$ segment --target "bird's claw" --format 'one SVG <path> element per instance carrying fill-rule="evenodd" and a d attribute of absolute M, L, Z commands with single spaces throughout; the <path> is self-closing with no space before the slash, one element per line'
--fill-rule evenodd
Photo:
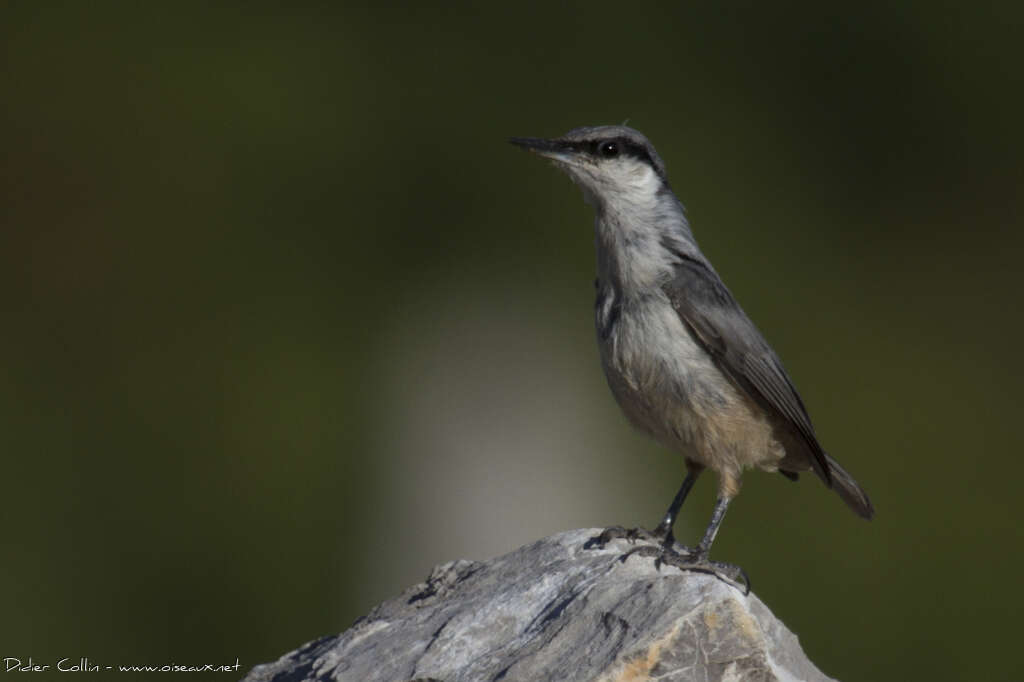
<path fill-rule="evenodd" d="M 680 545 L 669 535 L 661 533 L 660 528 L 653 532 L 642 528 L 626 529 L 620 526 L 614 526 L 606 529 L 600 534 L 589 539 L 584 545 L 585 549 L 602 548 L 615 539 L 625 539 L 634 545 L 638 540 L 646 543 L 635 547 L 618 558 L 623 563 L 632 556 L 652 557 L 657 571 L 663 565 L 672 566 L 684 571 L 702 572 L 710 574 L 742 591 L 745 595 L 749 594 L 751 583 L 746 573 L 741 567 L 727 563 L 709 560 L 705 551 Z"/>
<path fill-rule="evenodd" d="M 681 570 L 707 573 L 742 591 L 744 595 L 748 595 L 751 587 L 750 579 L 742 567 L 732 564 L 710 560 L 699 552 L 693 551 L 683 554 L 667 548 L 661 547 L 646 546 L 634 549 L 621 557 L 623 561 L 635 554 L 643 556 L 653 556 L 656 569 L 660 570 L 662 565 L 672 566 Z"/>
<path fill-rule="evenodd" d="M 651 543 L 635 547 L 619 557 L 620 561 L 624 563 L 632 556 L 650 557 L 654 559 L 655 568 L 659 570 L 664 565 L 674 567 L 684 571 L 700 572 L 710 574 L 742 591 L 744 595 L 749 594 L 751 585 L 749 577 L 741 567 L 731 564 L 710 560 L 698 550 L 675 544 L 670 548 L 663 544 L 664 539 L 644 529 L 626 529 L 617 526 L 606 529 L 599 535 L 588 540 L 584 547 L 588 549 L 603 547 L 612 540 L 623 538 L 635 543 L 639 539 Z"/>
<path fill-rule="evenodd" d="M 659 542 L 664 538 L 659 538 L 649 531 L 642 528 L 637 528 L 627 529 L 621 526 L 613 526 L 606 529 L 600 534 L 589 539 L 584 545 L 585 549 L 602 548 L 612 541 L 618 539 L 626 539 L 633 545 L 639 540 L 643 540 L 649 542 Z"/>
<path fill-rule="evenodd" d="M 613 526 L 606 529 L 600 534 L 589 539 L 584 545 L 585 549 L 602 548 L 612 541 L 618 539 L 625 539 L 634 545 L 639 541 L 661 545 L 669 544 L 675 547 L 680 547 L 668 533 L 659 529 L 652 531 L 640 527 L 628 529 L 621 526 Z M 684 550 L 689 551 L 688 548 L 683 547 Z"/>

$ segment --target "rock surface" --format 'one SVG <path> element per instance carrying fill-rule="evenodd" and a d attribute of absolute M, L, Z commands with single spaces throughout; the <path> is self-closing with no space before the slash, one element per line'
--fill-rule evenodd
<path fill-rule="evenodd" d="M 583 544 L 600 530 L 588 529 L 560 533 L 485 562 L 461 560 L 437 566 L 426 580 L 374 609 L 345 632 L 310 643 L 272 663 L 256 666 L 243 682 L 299 682 L 303 680 L 336 680 L 358 682 L 397 682 L 437 680 L 445 682 L 602 680 L 716 681 L 721 680 L 829 680 L 805 656 L 796 638 L 759 600 L 709 575 L 662 566 L 660 573 L 651 558 L 631 557 L 624 562 L 618 560 L 632 545 L 620 539 L 600 549 L 585 549 Z"/>

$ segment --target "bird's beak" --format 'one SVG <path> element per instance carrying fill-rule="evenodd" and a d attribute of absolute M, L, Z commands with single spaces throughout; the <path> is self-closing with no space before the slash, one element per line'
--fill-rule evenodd
<path fill-rule="evenodd" d="M 578 150 L 573 144 L 565 141 L 536 138 L 525 138 L 513 137 L 508 139 L 510 143 L 528 150 L 546 158 L 563 163 L 573 163 Z"/>

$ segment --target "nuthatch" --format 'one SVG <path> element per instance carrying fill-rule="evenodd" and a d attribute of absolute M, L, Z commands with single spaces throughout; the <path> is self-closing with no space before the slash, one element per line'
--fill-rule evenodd
<path fill-rule="evenodd" d="M 803 402 L 775 352 L 741 308 L 697 245 L 680 202 L 668 185 L 665 166 L 650 142 L 638 132 L 625 126 L 579 127 L 557 139 L 511 138 L 510 142 L 551 160 L 574 180 L 595 210 L 597 269 L 595 319 L 601 361 L 611 391 L 630 422 L 662 445 L 684 455 L 687 475 L 660 524 L 652 532 L 611 528 L 594 540 L 601 544 L 617 536 L 655 538 L 661 544 L 636 550 L 683 569 L 710 572 L 734 582 L 747 577 L 739 567 L 709 560 L 708 555 L 729 503 L 739 490 L 742 471 L 752 467 L 780 473 L 795 481 L 799 473 L 811 470 L 858 515 L 869 520 L 875 511 L 863 489 L 820 445 Z M 697 478 L 706 467 L 719 474 L 718 496 L 710 522 L 697 548 L 675 551 L 673 528 L 676 515 Z"/>

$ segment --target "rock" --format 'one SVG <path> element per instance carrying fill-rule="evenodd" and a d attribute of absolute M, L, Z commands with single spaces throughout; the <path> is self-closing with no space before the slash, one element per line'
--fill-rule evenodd
<path fill-rule="evenodd" d="M 437 680 L 445 682 L 603 680 L 715 681 L 720 680 L 829 680 L 805 656 L 796 638 L 758 599 L 710 575 L 663 566 L 659 573 L 651 558 L 637 556 L 618 561 L 632 545 L 621 539 L 598 549 L 584 549 L 585 542 L 600 530 L 586 529 L 558 534 L 488 561 L 455 561 L 436 567 L 426 581 L 379 605 L 344 633 L 310 643 L 272 663 L 256 666 L 242 682 L 299 682 L 303 680 L 336 680 L 358 682 L 399 682 Z"/>

